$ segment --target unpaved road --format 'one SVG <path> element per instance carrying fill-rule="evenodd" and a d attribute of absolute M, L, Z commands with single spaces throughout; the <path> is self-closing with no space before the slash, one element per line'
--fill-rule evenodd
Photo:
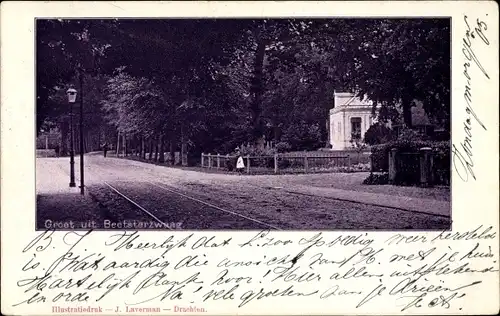
<path fill-rule="evenodd" d="M 450 219 L 446 217 L 423 214 L 397 209 L 331 199 L 325 197 L 296 194 L 285 191 L 287 184 L 294 185 L 292 176 L 245 176 L 221 174 L 210 174 L 164 167 L 128 160 L 90 155 L 85 159 L 86 171 L 85 179 L 88 194 L 94 205 L 83 211 L 75 210 L 76 204 L 71 202 L 71 198 L 57 197 L 49 192 L 40 193 L 38 197 L 37 214 L 38 227 L 42 228 L 41 224 L 45 218 L 67 220 L 73 216 L 95 221 L 98 228 L 108 228 L 109 223 L 122 223 L 126 221 L 165 223 L 163 226 L 146 228 L 162 229 L 180 223 L 178 228 L 193 230 L 197 229 L 220 230 L 244 229 L 343 230 L 349 229 L 360 230 L 399 230 L 403 229 L 428 230 L 439 230 L 449 227 Z M 39 158 L 36 166 L 47 172 L 42 175 L 66 172 L 68 163 L 66 158 Z M 41 188 L 49 180 L 39 179 Z"/>

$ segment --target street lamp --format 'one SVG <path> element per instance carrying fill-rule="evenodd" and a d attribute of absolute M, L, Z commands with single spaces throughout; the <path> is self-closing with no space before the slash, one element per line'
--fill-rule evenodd
<path fill-rule="evenodd" d="M 84 143 L 83 136 L 84 138 L 83 127 L 83 75 L 83 71 L 80 67 L 78 70 L 79 75 L 80 95 L 80 117 L 79 119 L 80 123 L 79 136 L 80 145 L 79 143 L 80 151 L 80 192 L 83 196 L 85 191 L 84 186 Z"/>
<path fill-rule="evenodd" d="M 70 104 L 70 181 L 69 185 L 70 187 L 74 187 L 76 186 L 75 181 L 74 160 L 74 146 L 73 125 L 73 104 L 74 104 L 76 100 L 77 92 L 75 89 L 71 88 L 67 90 L 67 92 L 68 100 Z"/>

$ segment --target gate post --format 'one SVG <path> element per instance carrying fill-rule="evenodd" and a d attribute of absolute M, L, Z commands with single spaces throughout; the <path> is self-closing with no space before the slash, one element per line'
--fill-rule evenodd
<path fill-rule="evenodd" d="M 392 148 L 389 153 L 389 168 L 388 166 L 389 172 L 389 184 L 393 184 L 396 180 L 397 172 L 396 160 L 398 148 Z"/>
<path fill-rule="evenodd" d="M 422 147 L 424 148 L 420 148 L 420 182 L 421 186 L 425 187 L 432 186 L 433 182 L 433 162 L 432 149 L 428 147 Z"/>

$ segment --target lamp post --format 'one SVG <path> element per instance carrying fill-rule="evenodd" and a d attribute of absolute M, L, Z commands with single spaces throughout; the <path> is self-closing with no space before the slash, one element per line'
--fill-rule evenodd
<path fill-rule="evenodd" d="M 74 146 L 73 125 L 73 104 L 75 103 L 76 99 L 77 92 L 75 89 L 71 88 L 67 90 L 67 92 L 68 100 L 70 104 L 70 181 L 69 185 L 70 187 L 74 187 L 76 186 L 75 182 L 74 161 Z"/>
<path fill-rule="evenodd" d="M 83 134 L 84 136 L 83 129 L 83 72 L 80 68 L 79 70 L 79 74 L 80 94 L 80 127 L 79 133 L 80 137 L 80 191 L 83 196 L 85 191 L 84 186 L 84 149 Z"/>

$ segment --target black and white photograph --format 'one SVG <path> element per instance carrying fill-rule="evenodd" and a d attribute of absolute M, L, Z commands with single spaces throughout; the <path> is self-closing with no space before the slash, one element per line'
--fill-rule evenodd
<path fill-rule="evenodd" d="M 36 230 L 284 230 L 439 231 L 451 229 L 451 52 L 451 19 L 446 17 L 370 18 L 284 18 L 35 18 L 36 174 Z"/>

